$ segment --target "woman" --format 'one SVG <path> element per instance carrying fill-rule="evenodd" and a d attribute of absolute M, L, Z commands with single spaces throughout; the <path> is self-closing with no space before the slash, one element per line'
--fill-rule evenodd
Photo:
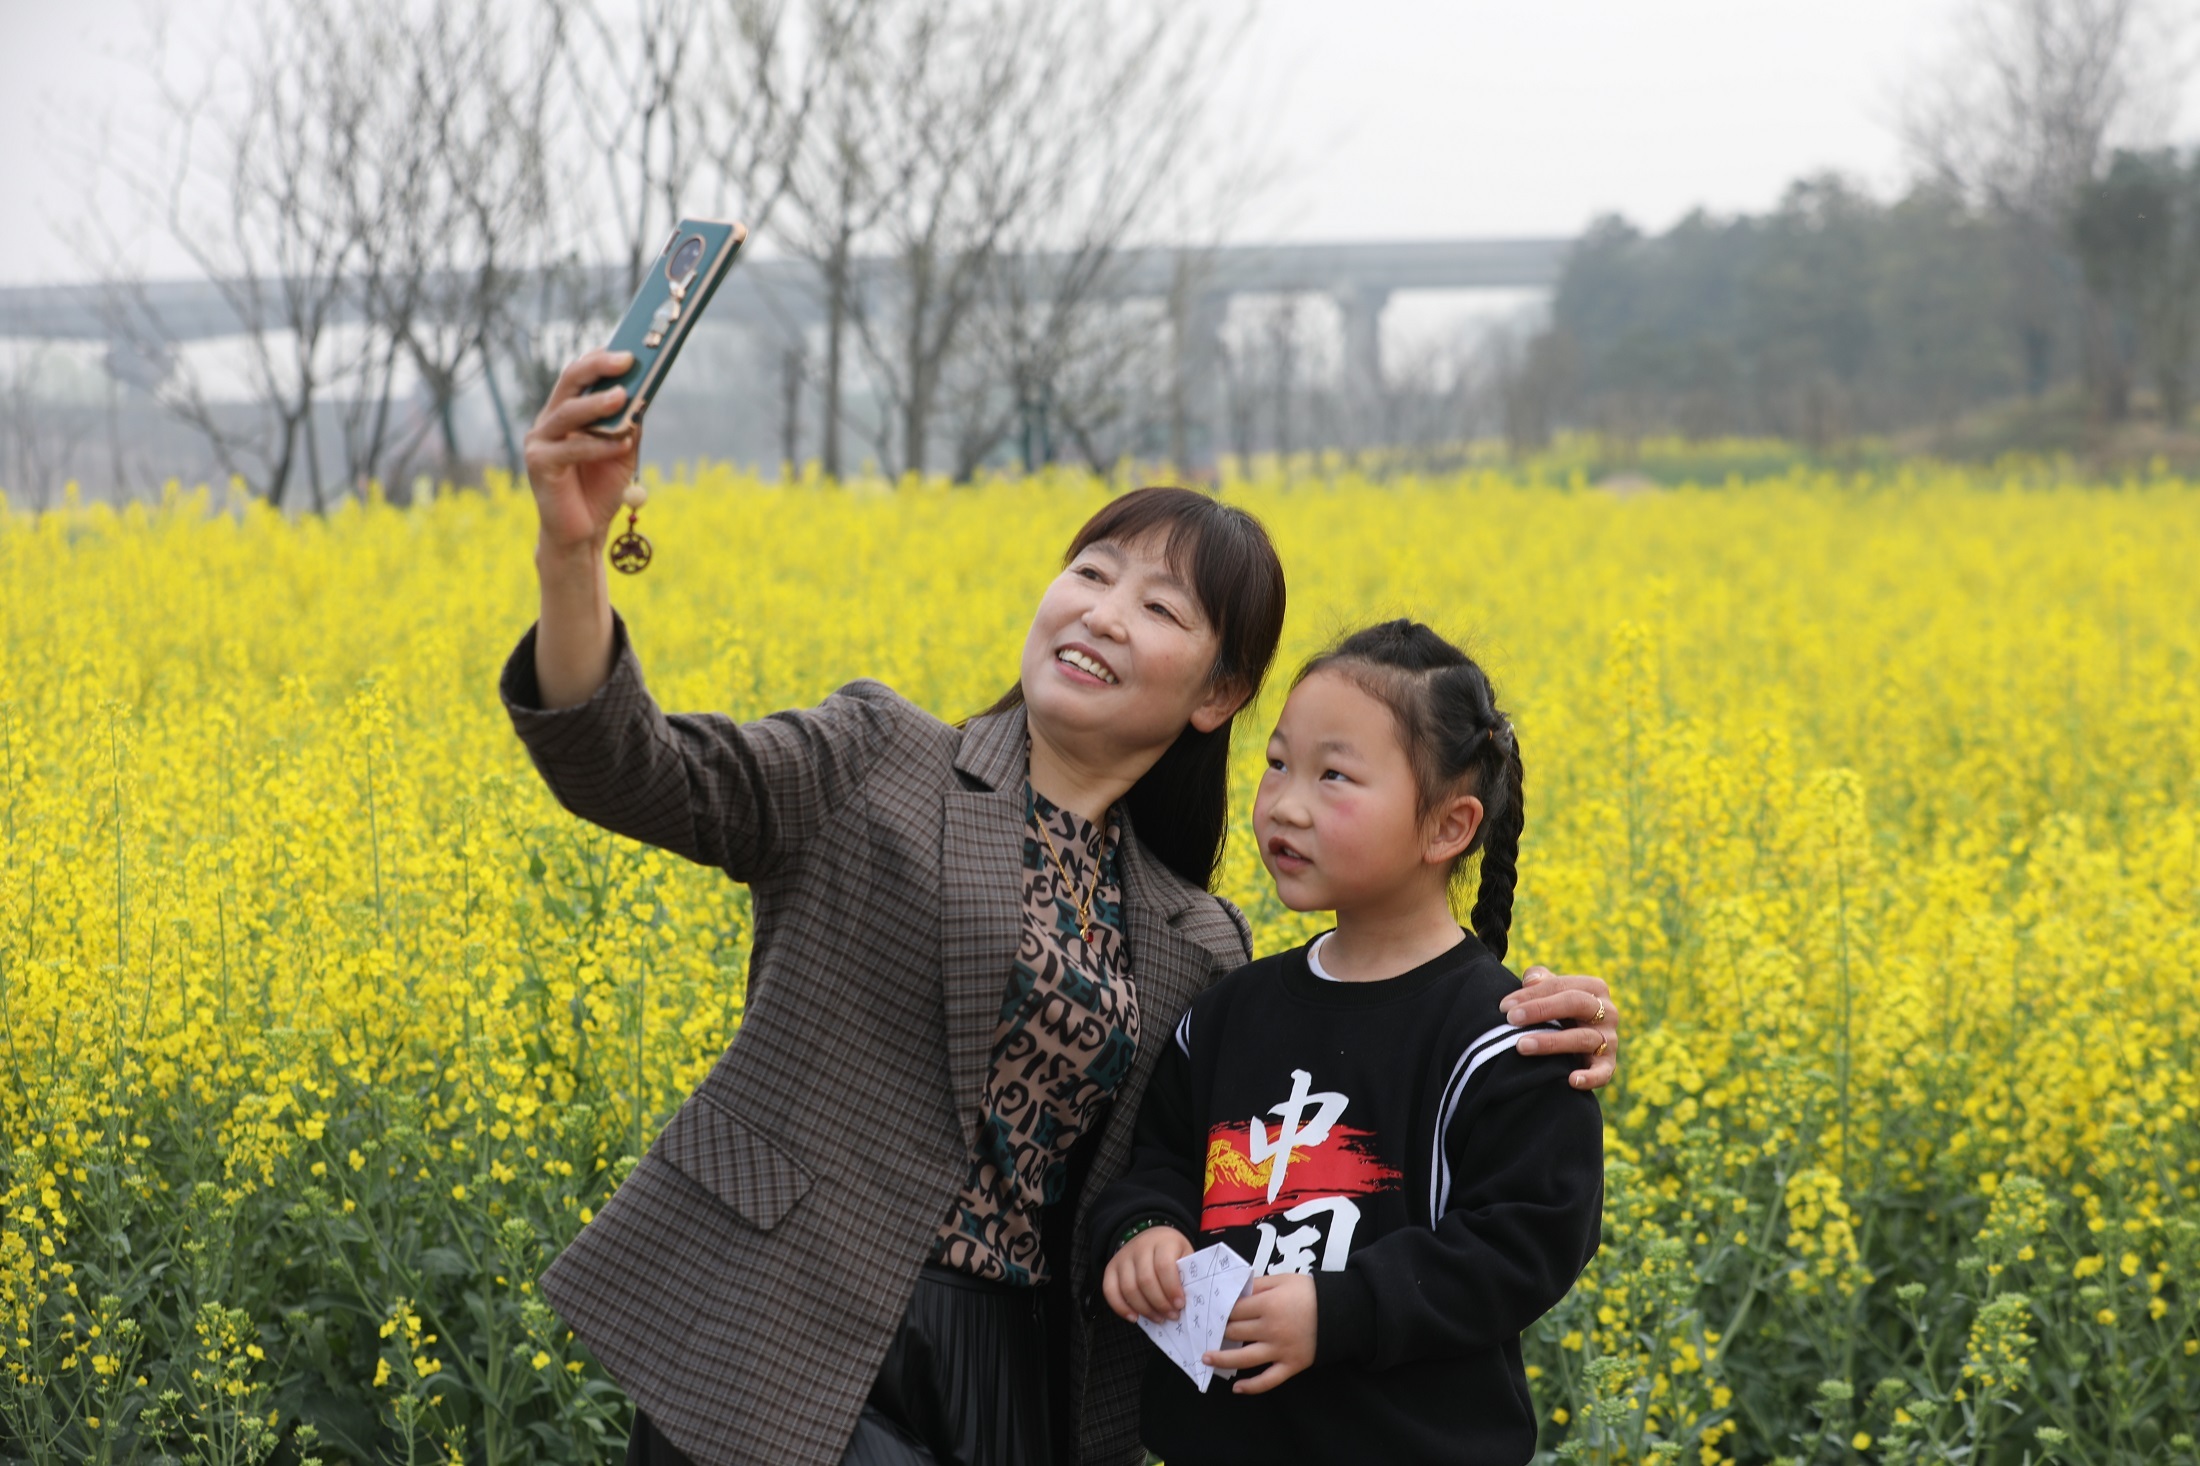
<path fill-rule="evenodd" d="M 580 387 L 625 369 L 625 355 L 596 351 L 569 364 L 525 441 L 540 525 L 541 616 L 506 663 L 499 691 L 536 765 L 565 807 L 603 826 L 724 870 L 752 887 L 756 931 L 742 1032 L 597 1217 L 543 1275 L 545 1294 L 638 1406 L 630 1463 L 1136 1462 L 1137 1333 L 1097 1304 L 1079 1206 L 1123 1169 L 1133 1113 L 1160 1045 L 1194 995 L 1252 955 L 1243 915 L 1208 891 L 1226 826 L 1225 767 L 1232 717 L 1258 690 L 1282 629 L 1284 578 L 1264 531 L 1246 514 L 1188 490 L 1145 490 L 1113 500 L 1081 531 L 1033 617 L 1016 689 L 962 728 L 941 723 L 876 682 L 852 682 L 817 706 L 751 722 L 659 712 L 608 596 L 604 541 L 637 462 L 638 439 L 603 441 L 581 430 L 619 402 Z M 1611 1077 L 1617 1030 L 1600 980 L 1544 976 L 1515 1021 L 1584 1020 L 1585 1026 L 1522 1041 L 1595 1058 L 1576 1081 L 1593 1088 Z"/>

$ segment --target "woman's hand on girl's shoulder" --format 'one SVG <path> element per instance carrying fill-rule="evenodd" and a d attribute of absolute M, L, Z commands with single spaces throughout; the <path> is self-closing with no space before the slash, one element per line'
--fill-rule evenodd
<path fill-rule="evenodd" d="M 1165 1225 L 1146 1228 L 1117 1250 L 1104 1271 L 1102 1289 L 1109 1307 L 1128 1322 L 1142 1317 L 1158 1322 L 1173 1320 L 1180 1313 L 1184 1300 L 1182 1282 L 1176 1263 L 1193 1251 L 1190 1240 L 1178 1229 Z"/>
<path fill-rule="evenodd" d="M 1518 1051 L 1527 1056 L 1581 1054 L 1590 1060 L 1569 1077 L 1576 1089 L 1593 1090 L 1608 1084 L 1616 1073 L 1619 1044 L 1616 1005 L 1603 978 L 1584 975 L 1555 975 L 1540 964 L 1525 970 L 1522 989 L 1500 1000 L 1500 1007 L 1512 1025 L 1525 1026 L 1557 1021 L 1567 1025 L 1559 1031 L 1530 1034 L 1519 1040 Z"/>

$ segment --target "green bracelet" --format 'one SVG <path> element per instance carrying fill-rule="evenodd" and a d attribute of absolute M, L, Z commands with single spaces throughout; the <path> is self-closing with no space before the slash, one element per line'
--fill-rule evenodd
<path fill-rule="evenodd" d="M 1167 1219 L 1158 1217 L 1151 1217 L 1132 1224 L 1121 1234 L 1115 1245 L 1115 1250 L 1119 1251 L 1138 1235 L 1147 1230 L 1168 1224 Z"/>

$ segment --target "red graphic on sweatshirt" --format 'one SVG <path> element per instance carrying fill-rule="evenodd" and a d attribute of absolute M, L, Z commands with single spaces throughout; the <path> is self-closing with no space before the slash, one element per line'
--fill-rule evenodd
<path fill-rule="evenodd" d="M 1316 1197 L 1367 1195 L 1398 1186 L 1403 1175 L 1383 1162 L 1374 1149 L 1372 1132 L 1332 1124 L 1317 1144 L 1291 1147 L 1284 1158 L 1284 1182 L 1272 1199 L 1269 1193 L 1278 1155 L 1269 1155 L 1256 1164 L 1250 1122 L 1216 1124 L 1210 1131 L 1204 1178 L 1201 1229 L 1208 1232 L 1254 1224 Z"/>

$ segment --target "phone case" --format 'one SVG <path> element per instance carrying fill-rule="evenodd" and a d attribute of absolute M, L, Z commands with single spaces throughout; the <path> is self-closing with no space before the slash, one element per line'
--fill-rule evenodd
<path fill-rule="evenodd" d="M 728 270 L 747 234 L 741 223 L 682 218 L 645 276 L 638 292 L 608 342 L 609 349 L 631 351 L 635 361 L 625 373 L 593 383 L 584 391 L 599 392 L 623 385 L 629 392 L 620 410 L 588 425 L 589 431 L 606 436 L 618 436 L 639 421 L 660 386 L 693 325 Z"/>

